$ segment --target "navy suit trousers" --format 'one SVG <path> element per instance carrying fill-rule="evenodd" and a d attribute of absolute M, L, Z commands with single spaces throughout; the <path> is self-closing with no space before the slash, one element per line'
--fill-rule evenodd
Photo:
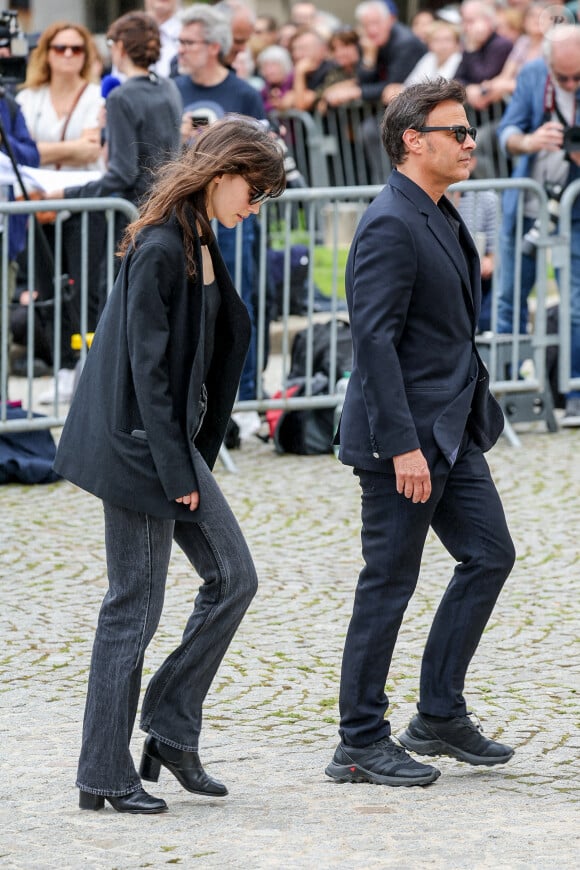
<path fill-rule="evenodd" d="M 362 551 L 365 564 L 359 578 L 344 650 L 340 693 L 341 737 L 346 744 L 363 747 L 390 734 L 390 724 L 384 717 L 389 704 L 385 688 L 393 652 L 406 607 L 416 587 L 427 533 L 431 526 L 457 564 L 438 608 L 423 652 L 418 709 L 425 714 L 447 717 L 467 714 L 463 692 L 466 672 L 504 583 L 513 566 L 515 554 L 500 499 L 481 450 L 465 435 L 454 467 L 433 476 L 431 498 L 424 504 L 414 504 L 396 491 L 395 473 L 378 473 L 355 469 L 362 489 Z M 424 572 L 425 582 L 429 582 L 428 566 Z"/>

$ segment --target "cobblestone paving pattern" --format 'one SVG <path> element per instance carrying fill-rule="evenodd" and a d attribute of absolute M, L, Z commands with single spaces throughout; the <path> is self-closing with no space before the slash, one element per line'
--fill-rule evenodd
<path fill-rule="evenodd" d="M 98 813 L 80 812 L 74 783 L 90 648 L 100 600 L 106 588 L 101 503 L 65 482 L 42 487 L 0 486 L 1 751 L 0 864 L 3 868 L 160 868 L 176 864 L 188 868 L 350 868 L 571 868 L 579 865 L 579 647 L 580 433 L 568 430 L 552 435 L 532 431 L 523 434 L 521 450 L 503 440 L 489 456 L 517 547 L 518 559 L 470 669 L 466 695 L 486 732 L 516 746 L 516 756 L 504 769 L 476 769 L 444 757 L 437 761 L 443 776 L 427 789 L 332 784 L 323 773 L 337 742 L 337 701 L 341 653 L 359 567 L 359 493 L 353 475 L 332 457 L 281 457 L 255 438 L 233 454 L 239 473 L 215 472 L 247 536 L 258 567 L 261 587 L 219 672 L 206 705 L 201 755 L 208 771 L 227 782 L 231 793 L 223 801 L 188 795 L 166 771 L 151 791 L 167 799 L 171 812 L 153 817 L 119 815 L 109 807 Z M 402 628 L 388 685 L 394 734 L 403 729 L 415 708 L 421 652 L 431 619 L 453 565 L 434 536 L 428 540 L 420 581 Z M 179 550 L 173 554 L 163 620 L 146 656 L 146 673 L 151 673 L 178 640 L 196 591 L 196 580 Z M 137 730 L 132 748 L 138 759 L 144 735 Z"/>

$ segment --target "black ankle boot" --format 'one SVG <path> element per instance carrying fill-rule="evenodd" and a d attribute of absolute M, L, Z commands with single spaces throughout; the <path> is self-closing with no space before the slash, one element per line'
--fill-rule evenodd
<path fill-rule="evenodd" d="M 106 799 L 117 812 L 139 814 L 151 814 L 165 812 L 168 808 L 164 800 L 154 797 L 141 788 L 129 794 L 121 796 L 106 796 L 94 794 L 81 790 L 79 796 L 79 808 L 87 810 L 99 810 L 103 808 Z"/>
<path fill-rule="evenodd" d="M 161 765 L 174 775 L 184 789 L 193 793 L 212 796 L 225 796 L 228 792 L 226 786 L 208 776 L 202 766 L 197 752 L 179 750 L 163 743 L 153 736 L 147 736 L 144 747 L 140 768 L 140 774 L 143 779 L 158 782 Z"/>

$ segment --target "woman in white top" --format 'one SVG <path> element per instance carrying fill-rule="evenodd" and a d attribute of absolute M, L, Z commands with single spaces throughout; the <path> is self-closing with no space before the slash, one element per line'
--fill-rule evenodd
<path fill-rule="evenodd" d="M 40 154 L 41 166 L 54 169 L 104 169 L 101 154 L 101 125 L 100 116 L 103 102 L 99 85 L 92 79 L 96 50 L 92 36 L 82 25 L 57 22 L 48 27 L 41 35 L 28 63 L 26 79 L 17 97 L 31 135 L 36 142 Z"/>
<path fill-rule="evenodd" d="M 453 79 L 461 59 L 460 37 L 457 28 L 448 22 L 436 20 L 430 27 L 427 38 L 427 44 L 429 51 L 421 58 L 405 80 L 405 87 L 425 81 L 441 77 L 449 80 Z"/>
<path fill-rule="evenodd" d="M 381 97 L 386 105 L 400 92 L 411 85 L 442 77 L 449 80 L 453 78 L 461 60 L 460 39 L 459 32 L 453 24 L 442 20 L 436 20 L 429 29 L 426 41 L 429 51 L 421 57 L 402 84 L 394 83 L 386 86 Z"/>
<path fill-rule="evenodd" d="M 103 103 L 100 87 L 92 78 L 97 51 L 91 33 L 82 25 L 61 21 L 49 25 L 41 35 L 28 63 L 26 79 L 17 97 L 30 133 L 37 145 L 42 168 L 61 170 L 104 170 L 101 141 L 101 115 Z M 63 226 L 62 271 L 74 281 L 72 299 L 62 306 L 62 336 L 58 382 L 59 386 L 59 400 L 66 401 L 72 396 L 76 358 L 70 346 L 70 334 L 79 331 L 80 239 L 80 216 L 74 214 Z M 51 298 L 53 294 L 52 264 L 40 262 L 41 249 L 37 246 L 38 273 L 36 277 L 36 286 L 39 297 Z M 96 323 L 96 304 L 92 305 L 89 297 L 89 329 Z M 41 402 L 51 403 L 54 397 L 54 389 L 39 397 Z M 54 245 L 54 232 L 49 224 L 44 229 L 50 244 Z M 47 324 L 47 330 L 52 331 L 52 324 Z"/>

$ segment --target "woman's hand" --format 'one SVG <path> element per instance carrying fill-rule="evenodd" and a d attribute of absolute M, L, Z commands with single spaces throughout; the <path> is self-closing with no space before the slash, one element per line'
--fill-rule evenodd
<path fill-rule="evenodd" d="M 102 152 L 100 128 L 83 129 L 81 136 L 77 139 L 75 148 L 76 152 L 76 158 L 81 165 L 96 162 L 101 156 Z"/>
<path fill-rule="evenodd" d="M 361 90 L 355 80 L 348 80 L 334 83 L 324 90 L 323 95 L 327 104 L 331 106 L 338 106 L 348 102 L 354 101 L 361 98 Z"/>
<path fill-rule="evenodd" d="M 382 92 L 381 99 L 383 104 L 386 106 L 392 101 L 392 99 L 404 90 L 404 85 L 400 83 L 392 83 L 387 85 L 386 85 Z"/>
<path fill-rule="evenodd" d="M 176 499 L 175 498 L 176 502 L 189 506 L 190 511 L 194 511 L 198 508 L 199 504 L 199 495 L 198 491 L 194 491 L 190 493 Z"/>
<path fill-rule="evenodd" d="M 20 305 L 26 306 L 30 304 L 31 297 L 35 300 L 38 299 L 38 292 L 34 290 L 31 294 L 29 290 L 23 290 L 20 295 L 18 300 Z"/>

